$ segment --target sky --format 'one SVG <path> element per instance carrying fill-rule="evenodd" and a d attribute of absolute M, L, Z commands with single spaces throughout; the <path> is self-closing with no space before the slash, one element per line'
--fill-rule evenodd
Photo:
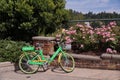
<path fill-rule="evenodd" d="M 103 11 L 111 13 L 114 12 L 120 13 L 120 0 L 66 0 L 66 7 L 64 8 L 68 9 L 72 9 L 79 12 L 85 13 L 92 12 L 94 13 L 105 12 Z"/>

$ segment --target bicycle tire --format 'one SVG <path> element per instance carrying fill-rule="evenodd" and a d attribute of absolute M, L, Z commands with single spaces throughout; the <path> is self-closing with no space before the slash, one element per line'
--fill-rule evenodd
<path fill-rule="evenodd" d="M 75 67 L 75 63 L 74 59 L 70 54 L 66 53 L 64 54 L 60 53 L 58 60 L 58 62 L 63 71 L 66 71 L 64 72 L 69 73 L 73 71 Z"/>
<path fill-rule="evenodd" d="M 27 53 L 27 55 L 26 57 L 25 53 L 24 55 L 23 53 L 20 57 L 19 62 L 19 67 L 22 72 L 27 74 L 31 74 L 37 72 L 39 68 L 39 65 L 32 65 L 27 62 L 30 61 L 28 60 L 31 59 L 37 54 L 34 52 L 30 52 L 32 53 Z M 37 60 L 41 57 L 37 57 L 36 60 Z M 28 55 L 29 59 L 28 58 L 27 58 Z"/>

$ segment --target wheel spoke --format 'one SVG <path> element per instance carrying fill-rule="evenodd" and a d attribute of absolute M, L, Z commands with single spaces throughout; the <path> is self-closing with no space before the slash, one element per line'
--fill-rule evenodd
<path fill-rule="evenodd" d="M 60 67 L 66 72 L 72 72 L 73 71 L 75 67 L 75 63 L 73 57 L 69 54 L 67 53 L 63 55 L 61 54 L 59 57 L 60 61 L 59 64 L 60 62 Z"/>
<path fill-rule="evenodd" d="M 27 73 L 34 73 L 38 70 L 39 66 L 40 65 L 31 65 L 27 62 L 29 61 L 26 56 L 27 55 L 23 55 L 20 59 L 19 62 L 19 66 L 22 72 Z M 32 59 L 35 55 L 36 54 L 30 53 L 26 54 L 28 55 L 29 59 Z M 37 57 L 36 59 L 38 59 Z"/>

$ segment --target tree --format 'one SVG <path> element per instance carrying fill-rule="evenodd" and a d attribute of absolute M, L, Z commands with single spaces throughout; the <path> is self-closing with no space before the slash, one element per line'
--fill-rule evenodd
<path fill-rule="evenodd" d="M 5 37 L 10 37 L 15 40 L 28 40 L 33 36 L 42 34 L 45 35 L 53 32 L 58 28 L 62 21 L 67 20 L 68 20 L 68 11 L 64 9 L 65 7 L 65 0 L 1 0 L 0 3 L 0 23 L 1 33 L 3 33 Z"/>

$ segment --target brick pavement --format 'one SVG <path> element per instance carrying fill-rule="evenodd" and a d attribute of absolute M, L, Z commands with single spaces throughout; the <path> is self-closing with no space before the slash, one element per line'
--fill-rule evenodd
<path fill-rule="evenodd" d="M 120 71 L 118 70 L 107 70 L 93 69 L 79 68 L 75 68 L 75 70 L 71 73 L 65 73 L 58 68 L 53 71 L 52 72 L 50 68 L 49 70 L 45 72 L 41 72 L 41 71 L 40 69 L 37 73 L 33 74 L 25 74 L 20 71 L 14 72 L 14 66 L 10 65 L 10 63 L 6 63 L 5 65 L 7 66 L 1 66 L 2 65 L 4 65 L 0 63 L 0 75 L 0 80 L 120 80 Z"/>

